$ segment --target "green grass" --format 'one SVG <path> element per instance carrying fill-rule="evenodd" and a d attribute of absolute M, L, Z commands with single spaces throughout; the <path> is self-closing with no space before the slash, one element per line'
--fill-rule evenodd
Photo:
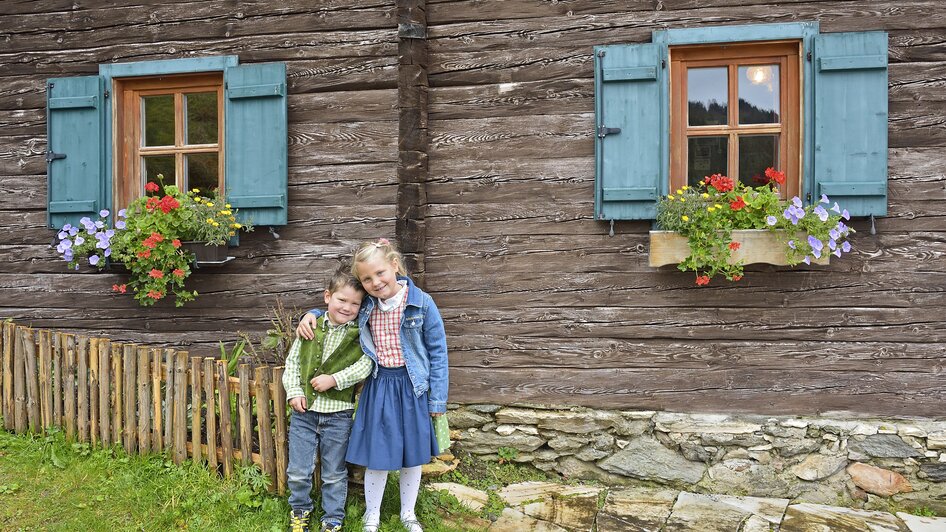
<path fill-rule="evenodd" d="M 287 529 L 289 508 L 285 499 L 265 494 L 266 478 L 255 467 L 240 470 L 234 479 L 223 480 L 202 465 L 186 464 L 179 467 L 161 456 L 128 456 L 120 449 L 93 449 L 87 444 L 69 444 L 58 434 L 47 436 L 15 436 L 0 430 L 0 530 L 99 531 L 141 530 L 146 531 L 189 530 L 212 531 L 278 531 Z M 422 490 L 415 509 L 427 532 L 462 532 L 475 529 L 468 524 L 473 514 L 466 510 L 450 495 Z M 404 530 L 398 521 L 399 497 L 396 475 L 390 475 L 382 509 L 382 532 L 398 532 Z M 365 508 L 361 490 L 350 490 L 344 531 L 361 532 L 360 520 Z"/>

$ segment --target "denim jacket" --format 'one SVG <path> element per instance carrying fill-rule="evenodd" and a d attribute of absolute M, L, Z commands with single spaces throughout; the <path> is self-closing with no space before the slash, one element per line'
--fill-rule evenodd
<path fill-rule="evenodd" d="M 397 280 L 405 280 L 408 286 L 407 301 L 401 320 L 400 333 L 401 345 L 406 366 L 415 396 L 420 397 L 424 392 L 429 391 L 429 409 L 431 413 L 445 413 L 449 386 L 448 359 L 445 330 L 442 318 L 431 296 L 419 288 L 408 277 L 398 276 Z M 358 320 L 361 347 L 365 354 L 375 363 L 372 375 L 377 378 L 378 360 L 368 321 L 378 299 L 369 295 L 363 302 L 359 312 Z M 312 313 L 318 316 L 320 312 L 313 310 Z"/>

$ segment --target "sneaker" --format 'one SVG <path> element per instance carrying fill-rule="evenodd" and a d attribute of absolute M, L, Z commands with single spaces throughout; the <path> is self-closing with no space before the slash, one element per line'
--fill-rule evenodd
<path fill-rule="evenodd" d="M 330 523 L 321 523 L 320 532 L 341 532 L 343 526 L 339 524 Z"/>
<path fill-rule="evenodd" d="M 405 529 L 409 532 L 423 532 L 423 528 L 422 528 L 420 523 L 415 519 L 403 519 L 402 517 L 401 522 Z"/>
<path fill-rule="evenodd" d="M 289 532 L 310 532 L 309 523 L 310 511 L 293 510 L 290 515 Z"/>
<path fill-rule="evenodd" d="M 363 523 L 363 525 L 362 532 L 378 532 L 379 528 L 379 524 L 376 523 L 372 524 L 367 523 Z"/>

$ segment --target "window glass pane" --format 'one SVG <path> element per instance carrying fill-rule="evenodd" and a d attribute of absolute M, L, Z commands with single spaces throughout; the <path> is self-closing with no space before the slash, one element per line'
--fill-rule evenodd
<path fill-rule="evenodd" d="M 205 93 L 193 93 L 184 95 L 186 119 L 185 125 L 186 129 L 185 137 L 187 144 L 217 144 L 218 132 L 218 121 L 217 92 L 207 92 Z"/>
<path fill-rule="evenodd" d="M 187 190 L 198 188 L 202 192 L 209 192 L 214 189 L 218 188 L 218 153 L 198 153 L 186 155 L 186 161 L 185 165 L 187 174 L 186 186 Z"/>
<path fill-rule="evenodd" d="M 728 160 L 728 136 L 709 136 L 707 137 L 688 137 L 687 182 L 690 186 L 695 186 L 707 176 L 718 173 L 726 175 Z"/>
<path fill-rule="evenodd" d="M 141 194 L 144 194 L 144 184 L 151 182 L 157 183 L 160 187 L 162 185 L 157 176 L 163 174 L 163 185 L 170 185 L 175 184 L 175 155 L 157 155 L 155 156 L 143 156 L 141 161 L 142 181 L 142 189 Z"/>
<path fill-rule="evenodd" d="M 765 171 L 768 167 L 778 168 L 778 150 L 779 139 L 778 135 L 752 135 L 752 136 L 739 136 L 739 180 L 750 186 L 758 186 L 767 182 Z"/>
<path fill-rule="evenodd" d="M 724 125 L 728 123 L 727 115 L 728 109 L 728 80 L 727 67 L 712 67 L 710 68 L 687 68 L 688 125 L 692 126 Z"/>
<path fill-rule="evenodd" d="M 780 119 L 780 102 L 779 65 L 751 65 L 749 66 L 740 66 L 738 70 L 739 120 L 740 124 L 778 123 Z"/>
<path fill-rule="evenodd" d="M 145 146 L 171 146 L 175 145 L 174 128 L 174 95 L 158 95 L 156 96 L 145 96 L 141 98 L 142 111 L 142 138 Z"/>

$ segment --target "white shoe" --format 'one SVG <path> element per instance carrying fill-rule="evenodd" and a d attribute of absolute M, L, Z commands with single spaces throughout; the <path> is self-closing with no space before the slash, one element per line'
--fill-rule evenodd
<path fill-rule="evenodd" d="M 402 524 L 408 532 L 423 532 L 423 529 L 420 523 L 415 519 L 408 519 L 406 520 L 402 518 L 401 521 Z"/>
<path fill-rule="evenodd" d="M 363 525 L 362 532 L 378 532 L 379 526 L 378 524 L 373 524 L 363 523 Z"/>

